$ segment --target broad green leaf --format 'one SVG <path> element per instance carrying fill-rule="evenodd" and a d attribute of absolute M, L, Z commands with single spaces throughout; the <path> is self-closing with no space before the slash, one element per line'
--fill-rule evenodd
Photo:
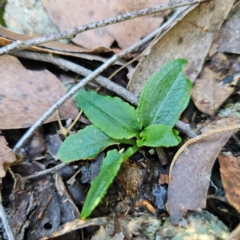
<path fill-rule="evenodd" d="M 141 127 L 137 120 L 136 111 L 134 108 L 127 103 L 122 101 L 120 98 L 107 96 L 102 96 L 92 91 L 80 91 L 77 95 L 76 100 L 76 105 L 82 109 L 84 113 L 95 126 L 100 129 L 106 134 L 111 137 L 115 139 L 128 139 L 133 137 L 137 135 Z"/>
<path fill-rule="evenodd" d="M 88 217 L 95 208 L 100 202 L 101 200 L 105 195 L 107 191 L 107 190 L 112 183 L 120 168 L 121 164 L 137 151 L 139 149 L 135 146 L 131 148 L 128 148 L 126 152 L 122 153 L 120 153 L 116 150 L 112 150 L 108 152 L 106 158 L 104 159 L 98 176 L 92 181 L 91 186 L 87 195 L 81 214 L 81 218 L 84 219 Z"/>
<path fill-rule="evenodd" d="M 182 71 L 183 66 L 187 64 L 187 61 L 184 59 L 177 59 L 167 63 L 163 65 L 160 71 L 154 73 L 150 78 L 144 87 L 140 97 L 138 106 L 137 110 L 138 118 L 139 122 L 145 127 L 159 123 L 173 127 L 179 119 L 180 115 L 187 105 L 189 101 L 190 97 L 191 83 L 184 75 Z"/>
<path fill-rule="evenodd" d="M 173 129 L 169 126 L 164 125 L 160 124 L 156 124 L 158 125 L 153 125 L 146 128 L 140 133 L 141 140 L 137 140 L 137 146 L 140 147 L 144 146 L 155 147 L 169 147 L 178 145 L 181 141 L 181 139 L 178 135 L 178 131 L 174 129 Z"/>
<path fill-rule="evenodd" d="M 62 144 L 60 148 L 58 153 L 58 157 L 62 162 L 66 162 L 71 161 L 82 159 L 92 159 L 96 157 L 102 150 L 111 145 L 120 143 L 119 142 L 119 141 L 113 139 L 104 134 L 101 130 L 92 125 L 87 127 L 82 130 L 78 131 L 78 132 L 79 133 L 70 135 Z"/>

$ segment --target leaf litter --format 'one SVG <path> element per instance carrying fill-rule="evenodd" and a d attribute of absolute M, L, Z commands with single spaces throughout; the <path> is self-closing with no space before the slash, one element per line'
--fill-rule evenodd
<path fill-rule="evenodd" d="M 172 173 L 170 171 L 170 176 L 172 180 L 169 185 L 168 194 L 168 201 L 171 220 L 172 224 L 177 225 L 181 219 L 188 210 L 198 210 L 206 207 L 206 200 L 212 167 L 221 149 L 232 135 L 232 130 L 239 128 L 239 125 L 233 127 L 229 130 L 228 128 L 220 129 L 211 133 L 211 131 L 201 135 L 185 143 L 176 154 L 173 160 L 174 167 Z"/>
<path fill-rule="evenodd" d="M 32 71 L 25 68 L 16 57 L 6 55 L 0 57 L 0 79 L 1 83 L 0 96 L 0 109 L 2 116 L 0 127 L 2 129 L 8 129 L 25 128 L 29 127 L 39 119 L 39 117 L 67 91 L 63 84 L 50 72 L 46 70 L 42 71 Z M 78 114 L 71 100 L 58 110 L 62 119 L 66 119 Z M 56 115 L 49 118 L 47 122 L 56 121 L 57 119 Z"/>
<path fill-rule="evenodd" d="M 240 170 L 240 157 L 228 156 L 225 154 L 220 154 L 219 153 L 218 160 L 220 164 L 220 168 L 223 185 L 224 188 L 226 192 L 226 197 L 229 203 L 239 212 L 240 212 L 240 204 L 239 200 L 240 194 L 240 186 L 239 182 Z"/>
<path fill-rule="evenodd" d="M 42 0 L 42 3 L 47 11 L 51 19 L 61 31 L 74 27 L 102 19 L 129 12 L 138 10 L 144 8 L 166 3 L 169 1 L 165 0 L 151 0 L 136 2 L 129 0 L 123 0 L 115 2 L 101 1 L 101 4 L 97 1 L 93 1 L 89 5 L 84 1 L 72 0 L 70 4 L 67 0 L 63 0 L 57 1 L 53 0 L 49 1 Z M 115 25 L 112 25 L 78 34 L 73 40 L 77 44 L 91 50 L 93 50 L 99 47 L 109 49 L 115 40 L 119 47 L 123 49 L 133 44 L 157 28 L 162 22 L 164 17 L 169 11 L 154 16 L 150 16 L 139 19 L 135 19 Z M 75 5 L 81 5 L 81 8 L 76 8 Z"/>
<path fill-rule="evenodd" d="M 172 221 L 181 225 L 187 226 L 186 229 L 190 229 L 190 225 L 196 221 L 192 218 L 188 218 L 190 215 L 188 209 L 191 209 L 187 203 L 195 198 L 192 194 L 187 200 L 186 197 L 190 193 L 196 192 L 200 188 L 203 190 L 199 192 L 200 197 L 198 198 L 194 207 L 198 210 L 204 206 L 207 196 L 207 191 L 210 180 L 212 166 L 218 153 L 231 134 L 226 132 L 225 132 L 227 136 L 221 136 L 223 133 L 216 133 L 210 136 L 204 135 L 204 134 L 193 141 L 193 145 L 187 142 L 188 148 L 185 149 L 183 144 L 183 153 L 179 156 L 174 156 L 177 160 L 172 172 L 173 181 L 169 184 L 169 200 L 170 216 Z M 34 226 L 41 224 L 46 227 L 51 226 L 51 215 L 53 213 L 50 207 L 54 205 L 59 207 L 63 213 L 62 223 L 69 221 L 69 226 L 67 223 L 66 228 L 58 228 L 61 226 L 56 224 L 49 231 L 45 229 L 41 234 L 38 230 L 35 236 L 38 238 L 45 236 L 49 236 L 54 231 L 59 236 L 67 232 L 71 234 L 73 231 L 87 225 L 83 225 L 88 221 L 78 220 L 80 219 L 72 220 L 79 217 L 79 213 L 67 218 L 67 211 L 72 212 L 72 209 L 76 207 L 73 199 L 70 195 L 66 194 L 69 190 L 61 180 L 61 176 L 54 179 L 56 188 L 49 183 L 48 180 L 43 179 L 37 181 L 37 185 L 30 187 L 30 184 L 26 184 L 25 188 L 20 187 L 14 190 L 13 194 L 17 196 L 16 194 L 29 194 L 26 197 L 26 201 L 22 201 L 22 206 L 20 197 L 18 197 L 20 206 L 21 205 L 23 209 L 28 209 L 25 207 L 29 204 L 29 208 L 26 212 L 21 221 L 27 224 L 19 227 L 23 229 L 19 236 L 23 236 L 25 228 L 30 228 L 29 232 L 34 231 Z M 181 36 L 183 37 L 183 44 L 169 44 L 169 41 L 172 41 L 167 34 L 173 30 L 169 30 L 162 38 L 163 44 L 159 46 L 167 46 L 167 44 L 176 46 L 172 52 L 165 51 L 169 48 L 162 48 L 160 57 L 167 55 L 167 57 L 163 57 L 164 61 L 169 57 L 171 59 L 178 57 L 177 54 L 183 54 L 179 57 L 186 57 L 190 62 L 190 66 L 193 64 L 191 69 L 188 71 L 192 77 L 192 81 L 194 81 L 199 73 L 207 55 L 213 38 L 213 32 L 221 25 L 222 19 L 219 20 L 219 15 L 216 19 L 209 18 L 210 25 L 206 25 L 204 16 L 211 15 L 210 12 L 204 13 L 198 8 L 202 9 L 200 6 L 196 7 L 200 11 L 196 14 L 193 9 L 185 16 L 193 16 L 200 15 L 203 20 L 199 22 L 193 20 L 189 21 L 192 23 L 187 22 L 185 17 L 174 25 L 176 30 L 176 26 L 182 30 L 183 26 L 187 30 L 183 34 L 191 33 L 192 39 L 190 36 L 189 40 L 184 47 L 188 51 L 181 50 L 180 45 L 185 44 L 185 35 L 181 35 L 177 35 L 177 40 Z M 150 231 L 150 234 L 144 227 L 144 231 L 138 231 L 151 222 L 153 222 L 156 218 L 152 215 L 148 216 L 142 225 L 133 218 L 125 217 L 126 213 L 133 214 L 137 214 L 141 210 L 147 211 L 148 208 L 144 206 L 143 201 L 134 201 L 129 194 L 134 190 L 130 187 L 127 191 L 127 200 L 124 202 L 121 197 L 124 191 L 121 192 L 117 178 L 115 188 L 120 190 L 118 192 L 114 192 L 112 188 L 108 194 L 112 196 L 117 196 L 120 202 L 118 206 L 119 208 L 121 202 L 125 209 L 121 212 L 115 211 L 120 218 L 118 217 L 116 221 L 119 221 L 120 228 L 114 228 L 109 232 L 107 226 L 111 226 L 111 219 L 103 223 L 107 224 L 100 228 L 101 233 L 96 233 L 96 238 L 100 238 L 100 236 L 107 236 L 107 239 L 114 239 L 114 236 L 119 239 L 123 239 L 123 237 L 132 238 L 135 236 L 140 236 L 144 233 L 144 237 L 148 236 L 148 239 L 154 239 L 160 236 L 169 237 L 170 225 L 165 228 L 161 228 L 157 227 Z M 151 212 L 155 214 L 163 214 L 157 207 L 154 196 L 151 196 L 148 189 L 150 185 L 144 185 L 148 181 L 143 177 L 147 171 L 153 187 L 156 181 L 163 184 L 162 188 L 167 181 L 161 182 L 162 176 L 167 176 L 168 170 L 163 166 L 158 165 L 158 167 L 149 168 L 148 165 L 151 166 L 152 162 L 145 158 L 139 157 L 136 163 L 131 162 L 129 166 L 134 166 L 138 173 L 139 174 L 131 173 L 131 179 L 124 181 L 122 186 L 128 185 L 131 181 L 132 185 L 137 181 L 137 186 L 135 190 L 136 194 L 133 194 L 135 199 L 140 198 L 145 199 L 157 211 L 152 210 Z M 239 191 L 235 180 L 231 178 L 229 174 L 237 175 L 238 172 L 237 157 L 228 157 L 224 156 L 225 159 L 221 161 L 221 155 L 219 155 L 219 160 L 221 165 L 222 179 L 224 187 L 229 203 L 233 205 L 237 210 L 239 206 L 237 200 Z M 218 90 L 224 98 L 215 98 L 215 103 L 212 102 L 211 113 L 210 115 L 216 114 L 217 109 L 221 106 L 224 101 L 234 94 L 234 88 L 228 88 L 232 85 L 236 86 L 238 80 L 234 79 L 236 72 L 230 71 L 227 73 L 219 74 L 218 76 L 221 80 L 230 75 L 234 81 L 230 82 L 230 84 L 222 86 L 220 82 L 216 82 L 211 90 L 215 91 L 219 84 Z M 56 164 L 55 160 L 39 160 L 41 161 L 30 163 L 21 163 L 18 165 L 12 166 L 16 173 L 20 173 L 22 176 L 31 174 L 30 172 L 24 173 L 23 169 L 31 168 L 34 165 L 38 166 L 38 172 L 39 168 L 43 169 L 48 166 L 52 166 Z M 32 210 L 33 205 L 29 203 L 32 201 L 31 189 L 35 187 L 35 194 L 39 192 L 37 199 L 44 199 L 45 205 L 39 205 L 37 212 L 32 215 L 40 217 L 46 215 L 36 223 L 31 216 L 29 219 L 29 214 Z M 213 3 L 204 3 L 205 6 L 212 6 L 216 12 L 221 12 L 221 16 L 226 16 L 232 5 L 232 1 L 228 1 L 222 4 L 215 5 L 217 1 L 210 1 Z M 78 174 L 79 165 L 74 163 L 72 169 L 74 169 L 75 179 L 77 181 L 82 178 L 81 171 Z M 174 177 L 180 177 L 179 183 L 182 183 L 183 188 L 178 188 L 173 192 Z M 114 212 L 115 208 L 111 206 L 110 196 L 107 196 L 102 205 L 106 204 L 106 208 Z M 211 217 L 201 212 L 193 212 L 194 217 L 199 214 L 200 218 L 205 220 L 203 224 L 207 222 Z M 146 78 L 143 76 L 148 74 L 147 64 L 147 60 L 143 68 L 138 76 L 139 79 Z M 218 238 L 223 239 L 227 236 L 227 231 L 224 225 L 221 225 L 220 229 L 226 230 L 226 232 L 221 234 L 219 229 L 216 231 L 219 233 Z M 99 220 L 102 219 L 97 217 L 89 221 L 90 225 L 95 223 L 101 225 L 104 224 Z M 187 150 L 187 160 L 193 164 L 182 163 L 181 157 Z M 108 215 L 108 211 L 104 210 L 103 206 L 100 206 L 100 214 L 93 216 L 102 216 Z M 211 64 L 204 70 L 207 79 L 209 79 L 209 75 L 211 75 Z M 137 93 L 143 87 L 144 83 L 140 82 L 136 88 L 134 87 L 131 89 Z M 179 194 L 179 190 L 187 192 L 185 196 L 182 196 L 180 200 L 175 196 Z M 154 56 L 152 50 L 149 56 L 153 61 L 159 62 L 158 57 Z M 11 209 L 16 212 L 15 216 L 21 215 L 23 213 L 17 211 L 16 206 L 11 205 Z M 124 168 L 124 172 L 120 175 L 122 179 L 128 173 L 128 169 L 132 169 L 132 167 L 128 168 Z M 226 66 L 226 69 L 231 68 L 235 62 L 234 60 Z M 211 121 L 209 119 L 205 122 L 203 122 L 199 125 L 204 125 L 208 126 Z M 142 196 L 139 190 L 142 184 L 145 187 Z M 15 183 L 21 184 L 21 180 L 15 176 Z M 207 93 L 203 99 L 203 100 L 208 99 L 212 93 Z M 181 228 L 171 227 L 178 231 L 174 234 L 179 234 Z M 223 42 L 217 44 L 219 44 L 217 49 L 220 51 Z M 202 87 L 198 92 L 205 92 L 206 88 Z M 49 191 L 40 192 L 45 188 L 49 188 Z M 154 71 L 159 68 L 154 69 L 154 65 L 149 67 Z M 65 206 L 61 204 L 72 203 L 72 205 Z M 71 239 L 75 239 L 78 235 L 72 235 Z M 212 74 L 211 79 L 215 79 L 216 75 Z M 63 197 L 58 202 L 55 200 L 59 199 L 59 195 Z M 209 113 L 207 111 L 209 107 L 205 107 L 205 113 Z M 204 153 L 209 158 L 202 158 Z M 58 211 L 56 209 L 56 216 L 60 216 Z M 159 233 L 158 229 L 163 229 L 163 232 Z M 221 57 L 218 62 L 223 64 Z M 188 55 L 190 51 L 196 54 Z M 57 197 L 52 193 L 57 191 Z M 28 227 L 29 220 L 33 222 Z M 200 62 L 193 62 L 197 58 Z M 188 212 L 183 219 L 184 212 Z M 127 230 L 126 226 L 133 227 Z M 227 122 L 224 126 L 230 126 Z M 200 100 L 199 106 L 203 105 Z M 227 131 L 226 127 L 221 130 Z M 102 45 L 97 44 L 96 48 Z M 124 222 L 125 223 L 120 223 L 120 219 Z M 32 169 L 32 173 L 37 171 Z M 234 186 L 229 189 L 229 185 Z M 133 207 L 131 204 L 137 203 Z M 217 102 L 218 106 L 213 105 Z M 192 175 L 195 170 L 195 174 L 193 177 Z M 164 221 L 167 225 L 168 220 Z M 213 231 L 208 229 L 206 232 Z M 162 65 L 161 59 L 159 65 Z M 210 133 L 215 131 L 209 130 Z M 190 156 L 191 151 L 194 153 Z M 196 40 L 196 36 L 200 37 Z M 36 199 L 33 203 L 37 203 Z M 175 208 L 171 207 L 175 204 Z M 179 218 L 183 220 L 179 222 Z M 174 30 L 175 34 L 178 31 Z M 192 94 L 193 99 L 195 94 Z M 85 167 L 88 167 L 88 162 Z M 123 39 L 127 38 L 125 35 Z M 204 43 L 204 36 L 206 41 Z M 192 45 L 194 48 L 190 49 Z M 187 57 L 191 55 L 190 59 Z M 192 69 L 196 71 L 189 71 Z M 213 219 L 214 223 L 217 221 Z M 221 11 L 217 8 L 220 7 Z M 49 216 L 48 220 L 45 219 Z M 20 129 L 23 126 L 19 126 Z M 139 171 L 141 165 L 141 171 Z M 194 225 L 200 225 L 198 223 Z M 154 237 L 152 234 L 154 231 Z"/>
<path fill-rule="evenodd" d="M 226 0 L 221 0 L 219 1 L 209 1 L 205 3 L 202 3 L 195 7 L 182 18 L 178 20 L 175 25 L 166 32 L 163 36 L 159 38 L 153 46 L 149 55 L 139 63 L 128 85 L 128 89 L 137 95 L 139 95 L 144 85 L 151 75 L 165 63 L 176 58 L 184 58 L 190 63 L 185 70 L 186 75 L 193 83 L 201 70 L 201 69 L 207 55 L 213 39 L 215 32 L 219 30 L 224 18 L 228 15 L 234 1 L 232 0 L 224 1 Z M 206 32 L 201 28 L 207 28 Z"/>

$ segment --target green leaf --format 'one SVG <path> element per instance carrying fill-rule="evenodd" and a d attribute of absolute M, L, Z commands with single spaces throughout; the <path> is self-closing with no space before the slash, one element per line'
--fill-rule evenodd
<path fill-rule="evenodd" d="M 120 98 L 107 96 L 102 96 L 94 92 L 80 91 L 77 95 L 76 100 L 76 105 L 82 109 L 84 113 L 95 126 L 100 129 L 106 134 L 111 137 L 115 139 L 128 139 L 133 137 L 137 135 L 141 127 L 137 120 L 136 110 L 131 106 L 127 103 L 122 101 Z"/>
<path fill-rule="evenodd" d="M 70 135 L 62 144 L 60 148 L 58 153 L 58 157 L 61 161 L 65 162 L 77 160 L 82 159 L 92 159 L 96 157 L 102 150 L 111 145 L 120 143 L 119 142 L 119 141 L 113 139 L 104 134 L 101 130 L 92 125 L 87 127 L 82 130 L 81 130 L 77 132 L 79 133 Z"/>
<path fill-rule="evenodd" d="M 140 133 L 141 140 L 137 140 L 137 146 L 140 147 L 144 146 L 155 147 L 169 147 L 178 145 L 181 141 L 181 139 L 178 135 L 178 131 L 174 129 L 173 129 L 169 126 L 164 125 L 160 124 L 156 124 L 158 125 L 153 125 L 146 128 Z"/>
<path fill-rule="evenodd" d="M 179 119 L 180 115 L 187 105 L 189 101 L 190 97 L 190 92 L 192 85 L 190 81 L 186 78 L 182 72 L 182 67 L 188 63 L 185 59 L 177 59 L 167 63 L 163 65 L 160 71 L 154 73 L 150 78 L 144 87 L 142 92 L 140 98 L 137 110 L 138 118 L 139 122 L 145 127 L 159 123 L 173 127 Z"/>
<path fill-rule="evenodd" d="M 106 158 L 104 159 L 98 176 L 92 181 L 91 186 L 86 198 L 81 214 L 81 218 L 84 219 L 88 217 L 95 208 L 100 202 L 101 200 L 105 195 L 107 191 L 107 190 L 112 183 L 120 168 L 121 164 L 137 151 L 139 149 L 135 146 L 131 148 L 128 148 L 126 152 L 122 153 L 120 153 L 116 150 L 112 150 L 108 152 Z"/>

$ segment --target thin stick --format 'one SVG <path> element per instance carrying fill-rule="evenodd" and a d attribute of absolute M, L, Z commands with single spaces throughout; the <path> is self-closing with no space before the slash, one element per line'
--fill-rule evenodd
<path fill-rule="evenodd" d="M 39 172 L 34 173 L 34 174 L 24 177 L 23 178 L 22 176 L 23 180 L 28 180 L 33 179 L 37 177 L 43 176 L 43 175 L 51 173 L 52 174 L 53 174 L 63 167 L 68 165 L 69 164 L 73 162 L 72 160 L 71 162 L 63 163 L 57 165 L 49 169 L 43 170 Z"/>
<path fill-rule="evenodd" d="M 150 8 L 141 9 L 141 10 L 128 13 L 115 16 L 116 17 L 109 18 L 95 22 L 79 26 L 56 34 L 52 34 L 45 36 L 37 38 L 24 41 L 19 40 L 12 43 L 0 49 L 0 55 L 14 51 L 25 49 L 31 46 L 37 46 L 37 45 L 56 40 L 69 38 L 70 39 L 74 37 L 78 34 L 85 31 L 102 27 L 132 19 L 153 14 L 157 13 L 171 9 L 203 2 L 208 0 L 181 0 L 177 2 L 171 2 L 167 4 L 160 5 Z"/>
<path fill-rule="evenodd" d="M 9 240 L 15 240 L 15 238 L 11 227 L 9 221 L 7 217 L 7 215 L 4 208 L 2 204 L 2 195 L 0 190 L 0 217 L 4 226 L 5 231 L 6 231 L 7 236 Z"/>
<path fill-rule="evenodd" d="M 42 53 L 27 51 L 21 51 L 11 54 L 12 55 L 18 57 L 30 59 L 39 61 L 48 62 L 61 67 L 64 69 L 69 70 L 78 74 L 86 77 L 91 74 L 92 74 L 92 71 L 83 67 L 72 62 L 59 57 L 58 56 L 46 53 Z M 97 76 L 95 80 L 102 86 L 114 92 L 128 101 L 134 105 L 137 105 L 138 101 L 138 97 L 119 85 L 113 82 L 108 80 L 107 78 L 101 76 Z"/>

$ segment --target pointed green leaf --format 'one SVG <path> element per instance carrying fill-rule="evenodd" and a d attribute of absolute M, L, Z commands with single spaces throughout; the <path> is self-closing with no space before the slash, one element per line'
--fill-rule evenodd
<path fill-rule="evenodd" d="M 187 64 L 187 61 L 184 59 L 177 59 L 167 63 L 163 65 L 160 71 L 154 73 L 150 78 L 144 87 L 142 92 L 140 98 L 137 111 L 138 117 L 139 122 L 145 127 L 159 123 L 173 127 L 179 119 L 180 115 L 187 105 L 189 101 L 190 97 L 191 83 L 184 75 L 182 71 L 183 66 Z"/>
<path fill-rule="evenodd" d="M 169 147 L 178 145 L 181 141 L 181 139 L 178 135 L 178 131 L 174 129 L 173 129 L 169 126 L 164 125 L 160 124 L 156 124 L 158 125 L 153 125 L 146 128 L 140 133 L 141 140 L 137 140 L 137 146 L 140 147 L 144 146 L 155 147 Z"/>
<path fill-rule="evenodd" d="M 70 135 L 62 144 L 60 148 L 58 153 L 58 157 L 62 162 L 66 162 L 71 161 L 82 159 L 92 159 L 96 157 L 102 150 L 111 145 L 120 143 L 118 141 L 111 138 L 106 135 L 99 129 L 92 125 L 87 127 L 82 130 L 81 130 L 77 132 L 79 133 Z"/>
<path fill-rule="evenodd" d="M 124 153 L 120 153 L 116 150 L 112 150 L 108 152 L 106 158 L 104 159 L 98 176 L 92 181 L 91 186 L 88 193 L 81 213 L 81 218 L 84 219 L 88 217 L 95 208 L 100 202 L 101 200 L 105 195 L 107 191 L 107 190 L 112 183 L 120 168 L 121 164 L 137 151 L 139 149 L 135 146 L 131 148 L 130 148 L 125 152 Z"/>
<path fill-rule="evenodd" d="M 106 134 L 111 137 L 115 139 L 128 139 L 133 137 L 137 135 L 141 127 L 137 120 L 136 111 L 132 106 L 127 103 L 122 101 L 120 98 L 107 96 L 102 96 L 94 92 L 90 91 L 80 91 L 77 95 L 76 100 L 76 105 L 82 109 L 84 113 L 95 126 L 100 129 Z"/>

